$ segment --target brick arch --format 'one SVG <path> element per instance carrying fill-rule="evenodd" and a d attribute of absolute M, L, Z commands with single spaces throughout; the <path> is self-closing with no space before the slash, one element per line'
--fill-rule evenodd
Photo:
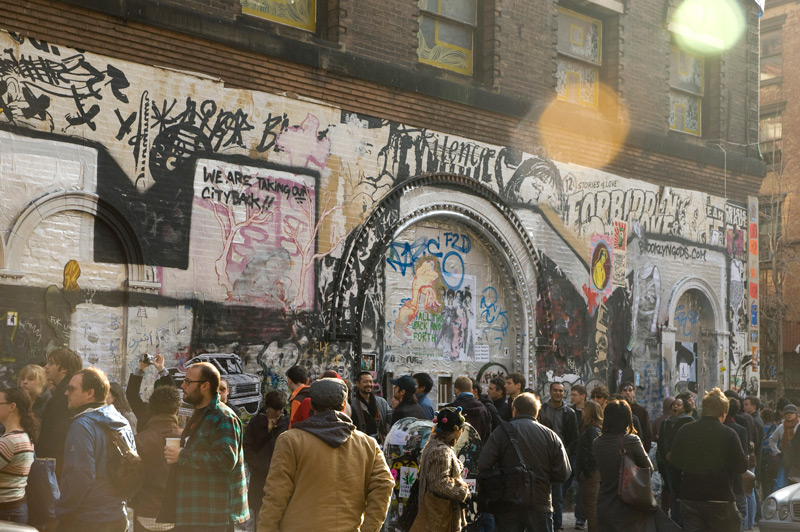
<path fill-rule="evenodd" d="M 392 188 L 375 207 L 365 223 L 352 231 L 347 241 L 335 275 L 326 295 L 329 334 L 331 340 L 350 342 L 353 347 L 354 363 L 358 365 L 361 353 L 361 323 L 367 291 L 390 243 L 407 228 L 423 220 L 434 218 L 448 219 L 462 223 L 469 227 L 492 249 L 496 251 L 517 297 L 518 306 L 514 316 L 520 336 L 515 361 L 519 371 L 526 370 L 532 378 L 535 365 L 532 360 L 538 346 L 552 347 L 549 292 L 544 285 L 541 266 L 535 247 L 518 216 L 497 193 L 471 178 L 452 174 L 427 174 L 406 180 Z M 539 331 L 536 325 L 536 304 L 539 293 L 543 295 L 546 325 Z"/>
<path fill-rule="evenodd" d="M 73 211 L 87 213 L 104 221 L 112 229 L 119 240 L 127 261 L 128 284 L 152 283 L 155 279 L 153 269 L 144 265 L 144 254 L 138 237 L 130 224 L 116 208 L 96 194 L 80 191 L 61 191 L 44 195 L 30 204 L 18 216 L 6 240 L 0 248 L 0 267 L 13 272 L 17 271 L 20 255 L 29 238 L 38 225 L 47 218 L 62 212 Z"/>

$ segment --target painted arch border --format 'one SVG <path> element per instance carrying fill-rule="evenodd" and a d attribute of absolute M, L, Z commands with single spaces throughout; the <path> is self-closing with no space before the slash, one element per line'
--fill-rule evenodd
<path fill-rule="evenodd" d="M 549 292 L 545 285 L 538 253 L 525 226 L 514 210 L 508 206 L 499 194 L 472 178 L 456 174 L 437 173 L 420 175 L 397 184 L 379 201 L 365 222 L 353 231 L 348 239 L 330 295 L 329 330 L 333 339 L 349 339 L 354 344 L 355 364 L 361 356 L 361 320 L 363 315 L 366 289 L 373 278 L 371 272 L 379 266 L 389 244 L 405 229 L 423 220 L 437 217 L 465 223 L 494 248 L 501 252 L 504 269 L 511 277 L 522 316 L 516 315 L 521 342 L 516 358 L 530 377 L 534 377 L 534 356 L 541 346 L 552 346 L 552 322 Z M 544 313 L 544 325 L 540 331 L 536 326 L 536 311 L 540 296 Z"/>
<path fill-rule="evenodd" d="M 84 191 L 73 190 L 53 192 L 45 195 L 30 203 L 18 216 L 5 241 L 0 243 L 0 270 L 13 277 L 23 277 L 24 273 L 19 268 L 20 254 L 38 225 L 48 218 L 66 211 L 75 211 L 89 214 L 106 222 L 118 238 L 126 258 L 127 284 L 134 288 L 156 288 L 155 274 L 152 268 L 145 265 L 143 249 L 141 243 L 132 226 L 117 208 L 96 194 Z"/>

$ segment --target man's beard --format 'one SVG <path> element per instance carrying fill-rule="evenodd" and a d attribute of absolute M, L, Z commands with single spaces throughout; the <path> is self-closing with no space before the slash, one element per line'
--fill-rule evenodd
<path fill-rule="evenodd" d="M 198 390 L 194 390 L 188 394 L 184 394 L 184 402 L 185 402 L 194 406 L 202 402 L 202 393 Z"/>

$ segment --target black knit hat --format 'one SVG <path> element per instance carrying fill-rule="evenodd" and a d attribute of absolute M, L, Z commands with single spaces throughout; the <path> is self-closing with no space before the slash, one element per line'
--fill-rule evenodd
<path fill-rule="evenodd" d="M 445 407 L 441 410 L 435 413 L 433 420 L 436 426 L 436 432 L 452 432 L 459 428 L 463 427 L 466 420 L 462 413 L 462 409 L 460 406 L 455 408 L 451 407 Z"/>

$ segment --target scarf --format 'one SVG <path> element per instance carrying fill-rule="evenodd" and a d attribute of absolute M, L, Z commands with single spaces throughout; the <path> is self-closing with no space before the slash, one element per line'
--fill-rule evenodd
<path fill-rule="evenodd" d="M 784 429 L 781 441 L 781 452 L 785 454 L 788 450 L 795 433 L 794 429 L 800 419 L 796 418 L 790 425 L 787 421 L 784 421 Z"/>
<path fill-rule="evenodd" d="M 364 399 L 360 393 L 356 391 L 355 395 L 357 400 L 354 406 L 356 415 L 352 416 L 359 426 L 359 430 L 369 435 L 377 434 L 380 415 L 377 405 L 377 402 L 373 394 L 369 394 L 368 399 Z M 369 416 L 364 416 L 362 404 L 365 405 Z"/>

